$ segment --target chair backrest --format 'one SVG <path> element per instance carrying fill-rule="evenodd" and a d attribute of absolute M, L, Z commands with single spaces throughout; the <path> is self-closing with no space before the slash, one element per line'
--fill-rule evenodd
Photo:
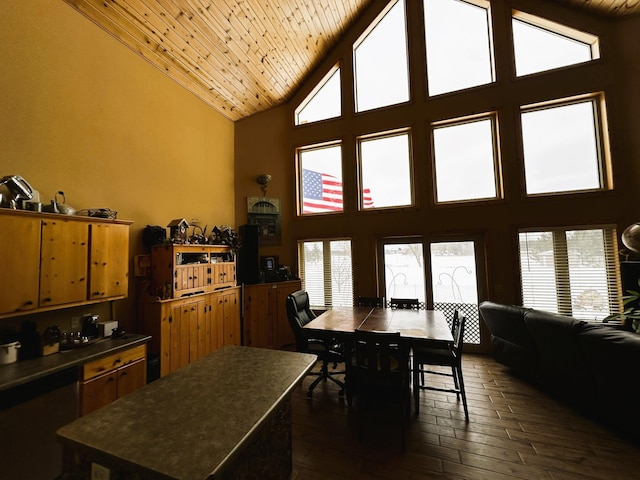
<path fill-rule="evenodd" d="M 353 368 L 355 372 L 357 384 L 359 378 L 366 378 L 372 380 L 379 380 L 382 385 L 396 377 L 403 377 L 409 373 L 409 348 L 405 343 L 400 341 L 400 332 L 379 332 L 356 330 L 354 336 Z"/>
<path fill-rule="evenodd" d="M 309 297 L 307 292 L 303 290 L 299 290 L 287 296 L 286 305 L 287 317 L 295 337 L 298 351 L 307 349 L 307 337 L 302 330 L 304 326 L 316 317 L 310 307 Z"/>
<path fill-rule="evenodd" d="M 385 307 L 385 297 L 376 297 L 358 296 L 358 306 L 371 307 Z"/>
<path fill-rule="evenodd" d="M 419 300 L 416 298 L 390 298 L 390 304 L 391 308 L 404 309 L 419 309 Z"/>
<path fill-rule="evenodd" d="M 461 357 L 464 341 L 464 334 L 466 319 L 465 315 L 459 318 L 456 327 L 453 332 L 453 337 L 454 341 L 451 350 L 454 356 L 459 359 Z"/>
<path fill-rule="evenodd" d="M 455 332 L 459 322 L 459 312 L 456 308 L 454 311 L 454 314 L 452 319 L 451 330 L 452 334 Z"/>

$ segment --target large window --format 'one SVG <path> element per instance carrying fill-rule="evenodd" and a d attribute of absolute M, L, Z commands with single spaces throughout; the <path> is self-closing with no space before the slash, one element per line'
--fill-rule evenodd
<path fill-rule="evenodd" d="M 299 269 L 303 284 L 303 288 L 308 292 L 312 306 L 353 306 L 353 287 L 351 241 L 347 239 L 326 239 L 314 241 L 302 241 L 298 243 Z"/>
<path fill-rule="evenodd" d="M 361 112 L 377 108 L 405 102 L 409 100 L 409 83 L 406 34 L 405 7 L 403 0 L 397 0 L 372 26 L 354 46 L 354 62 L 356 105 L 356 111 Z"/>
<path fill-rule="evenodd" d="M 512 21 L 516 74 L 521 76 L 585 62 L 590 61 L 599 57 L 598 37 L 538 17 L 520 12 L 515 12 Z"/>
<path fill-rule="evenodd" d="M 531 231 L 520 231 L 519 236 L 520 262 L 523 306 L 554 312 L 587 320 L 601 320 L 610 314 L 619 312 L 620 285 L 617 254 L 616 230 L 610 227 L 579 229 L 551 229 Z"/>
<path fill-rule="evenodd" d="M 435 168 L 436 202 L 447 202 L 496 198 L 497 194 L 497 163 L 495 146 L 496 124 L 493 116 L 469 121 L 447 123 L 443 125 L 434 127 L 433 133 Z"/>
<path fill-rule="evenodd" d="M 360 190 L 361 208 L 365 209 L 406 206 L 412 204 L 412 190 L 410 152 L 410 138 L 407 132 L 394 134 L 380 135 L 372 137 L 366 137 L 358 139 L 361 177 L 361 186 Z"/>
<path fill-rule="evenodd" d="M 522 134 L 527 194 L 542 194 L 599 189 L 604 187 L 604 177 L 600 137 L 598 104 L 595 98 L 563 104 L 523 107 L 521 116 L 522 124 Z"/>
<path fill-rule="evenodd" d="M 435 0 L 424 0 L 428 90 L 430 95 L 436 95 L 494 82 L 494 75 L 491 34 L 489 18 L 489 1 Z"/>
<path fill-rule="evenodd" d="M 300 125 L 341 116 L 340 69 L 337 67 L 330 72 L 301 104 L 295 112 L 295 124 Z"/>
<path fill-rule="evenodd" d="M 384 267 L 385 296 L 388 300 L 392 298 L 417 298 L 424 307 L 443 311 L 447 320 L 451 323 L 455 310 L 467 317 L 467 327 L 465 335 L 465 343 L 480 343 L 480 333 L 478 307 L 479 289 L 477 266 L 478 262 L 476 244 L 475 240 L 431 240 L 399 238 L 384 240 L 382 247 L 382 263 Z"/>
<path fill-rule="evenodd" d="M 303 148 L 298 150 L 299 172 L 300 213 L 305 214 L 336 212 L 341 212 L 343 208 L 342 173 L 341 144 L 333 144 L 333 145 Z"/>

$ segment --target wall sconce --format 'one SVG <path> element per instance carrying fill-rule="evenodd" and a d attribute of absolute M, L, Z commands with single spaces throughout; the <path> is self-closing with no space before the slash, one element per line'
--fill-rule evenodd
<path fill-rule="evenodd" d="M 267 174 L 261 174 L 256 177 L 257 184 L 258 183 L 261 187 L 263 192 L 263 196 L 265 196 L 266 198 L 267 192 L 267 187 L 270 182 L 272 178 L 271 175 Z"/>

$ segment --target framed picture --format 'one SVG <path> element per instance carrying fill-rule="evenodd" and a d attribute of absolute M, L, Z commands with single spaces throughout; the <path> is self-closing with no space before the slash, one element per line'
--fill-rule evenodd
<path fill-rule="evenodd" d="M 247 197 L 247 210 L 248 224 L 259 225 L 259 245 L 279 245 L 281 241 L 280 212 L 280 199 L 271 197 Z"/>

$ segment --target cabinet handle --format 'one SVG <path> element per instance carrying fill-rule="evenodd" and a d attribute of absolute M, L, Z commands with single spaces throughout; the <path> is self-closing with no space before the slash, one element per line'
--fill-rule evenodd
<path fill-rule="evenodd" d="M 43 298 L 43 302 L 50 302 L 53 300 L 49 297 L 48 297 L 44 299 Z"/>

